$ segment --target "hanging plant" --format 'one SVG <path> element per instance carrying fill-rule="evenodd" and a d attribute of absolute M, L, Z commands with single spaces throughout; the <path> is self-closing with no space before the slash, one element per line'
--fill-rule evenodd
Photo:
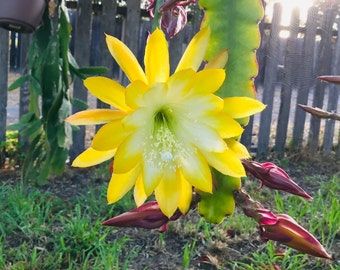
<path fill-rule="evenodd" d="M 84 79 L 85 75 L 82 69 L 79 69 L 74 59 L 69 50 L 69 45 L 71 32 L 71 28 L 68 18 L 68 13 L 63 1 L 60 0 L 56 3 L 51 0 L 43 15 L 43 24 L 35 33 L 29 51 L 29 61 L 28 74 L 21 77 L 12 84 L 8 89 L 11 90 L 18 88 L 25 82 L 29 82 L 30 92 L 30 97 L 29 112 L 22 117 L 18 123 L 8 127 L 11 129 L 16 129 L 20 131 L 22 136 L 28 137 L 30 144 L 22 168 L 22 179 L 34 179 L 40 184 L 44 184 L 51 174 L 58 174 L 64 171 L 66 161 L 68 157 L 68 149 L 72 142 L 71 129 L 70 125 L 63 121 L 70 113 L 72 100 L 69 93 L 69 87 L 75 75 Z M 86 73 L 94 74 L 105 73 L 108 69 L 99 67 L 95 67 L 90 69 L 86 68 Z M 86 103 L 81 105 L 86 108 Z"/>

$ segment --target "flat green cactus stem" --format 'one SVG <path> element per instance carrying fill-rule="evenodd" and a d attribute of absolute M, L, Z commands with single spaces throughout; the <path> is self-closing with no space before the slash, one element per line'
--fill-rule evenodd
<path fill-rule="evenodd" d="M 211 59 L 215 54 L 224 49 L 228 49 L 228 62 L 226 66 L 227 78 L 217 94 L 222 97 L 237 96 L 245 96 L 255 98 L 254 84 L 252 79 L 257 75 L 258 69 L 255 53 L 260 44 L 260 36 L 258 26 L 259 22 L 263 16 L 263 8 L 260 0 L 203 0 L 199 0 L 199 4 L 205 11 L 205 15 L 202 26 L 209 26 L 211 29 L 211 37 L 208 49 L 206 55 L 207 60 Z"/>

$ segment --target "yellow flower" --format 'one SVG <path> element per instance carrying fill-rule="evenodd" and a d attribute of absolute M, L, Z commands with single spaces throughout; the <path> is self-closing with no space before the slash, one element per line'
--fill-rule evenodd
<path fill-rule="evenodd" d="M 161 30 L 155 30 L 148 39 L 144 59 L 145 73 L 134 55 L 121 41 L 111 36 L 105 37 L 110 52 L 131 82 L 126 88 L 115 81 L 104 77 L 89 77 L 83 82 L 92 94 L 116 109 L 97 109 L 80 112 L 67 118 L 66 121 L 74 125 L 95 124 L 104 124 L 94 137 L 90 148 L 86 150 L 74 160 L 73 166 L 80 167 L 92 166 L 114 157 L 113 173 L 109 185 L 107 194 L 108 202 L 113 203 L 119 200 L 134 186 L 134 195 L 137 206 L 141 205 L 153 192 L 162 212 L 170 218 L 177 208 L 183 213 L 187 212 L 190 206 L 193 187 L 204 192 L 213 192 L 210 166 L 224 174 L 236 177 L 244 176 L 245 172 L 240 159 L 249 156 L 246 148 L 235 139 L 244 131 L 235 119 L 249 116 L 263 109 L 263 104 L 253 99 L 242 97 L 237 97 L 222 99 L 214 94 L 222 84 L 225 78 L 225 71 L 216 64 L 198 72 L 208 44 L 210 33 L 209 28 L 204 28 L 192 39 L 180 61 L 174 74 L 170 76 L 169 56 L 167 42 Z M 225 54 L 219 59 L 214 63 L 220 63 Z"/>

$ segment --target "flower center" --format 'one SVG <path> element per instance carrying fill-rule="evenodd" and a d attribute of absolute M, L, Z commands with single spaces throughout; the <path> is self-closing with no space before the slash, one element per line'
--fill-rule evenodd
<path fill-rule="evenodd" d="M 175 161 L 182 155 L 185 154 L 185 148 L 181 142 L 177 138 L 174 131 L 173 126 L 173 120 L 172 109 L 167 107 L 163 107 L 155 114 L 154 121 L 154 125 L 152 133 L 149 138 L 148 146 L 149 146 L 143 154 L 146 161 L 151 163 L 160 169 L 166 168 L 172 170 L 176 170 L 179 163 Z"/>

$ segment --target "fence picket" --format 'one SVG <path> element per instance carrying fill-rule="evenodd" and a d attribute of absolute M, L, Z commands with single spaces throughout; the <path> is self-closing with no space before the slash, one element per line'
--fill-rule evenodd
<path fill-rule="evenodd" d="M 84 0 L 78 2 L 77 11 L 78 9 L 77 16 L 78 14 L 75 30 L 75 42 L 74 46 L 75 50 L 74 55 L 77 62 L 80 67 L 89 66 L 90 58 L 91 23 L 92 5 L 92 0 Z M 79 130 L 73 132 L 73 142 L 72 146 L 70 150 L 70 159 L 72 160 L 82 152 L 85 148 L 85 127 L 81 126 Z M 82 80 L 76 78 L 74 82 L 73 95 L 74 98 L 87 102 L 87 97 L 88 91 L 84 86 Z M 72 112 L 75 113 L 80 109 L 73 106 Z"/>
<path fill-rule="evenodd" d="M 309 9 L 306 23 L 303 43 L 302 58 L 300 63 L 302 67 L 298 75 L 298 82 L 297 104 L 301 104 L 305 105 L 308 101 L 308 94 L 314 80 L 312 77 L 314 61 L 314 55 L 316 35 L 318 23 L 318 7 L 313 7 Z M 295 112 L 293 133 L 292 140 L 292 147 L 301 147 L 302 145 L 305 126 L 306 118 L 306 112 L 301 109 L 300 107 L 296 106 Z"/>
<path fill-rule="evenodd" d="M 8 52 L 9 52 L 8 48 L 9 42 L 9 32 L 3 29 L 0 29 L 0 84 L 0 142 L 5 141 L 6 135 L 7 108 L 7 99 L 8 77 L 8 63 L 9 57 Z M 1 167 L 3 161 L 0 155 L 0 165 Z"/>
<path fill-rule="evenodd" d="M 278 123 L 276 131 L 275 148 L 276 153 L 279 158 L 283 156 L 285 149 L 288 127 L 290 112 L 290 107 L 293 87 L 294 81 L 294 76 L 296 72 L 297 67 L 295 66 L 296 62 L 297 54 L 297 41 L 298 32 L 299 28 L 300 14 L 298 9 L 294 9 L 292 15 L 289 29 L 290 35 L 287 41 L 285 56 L 284 70 L 284 74 L 282 87 L 281 92 L 281 100 L 279 113 L 278 118 Z"/>
<path fill-rule="evenodd" d="M 324 138 L 323 143 L 323 149 L 322 149 L 325 153 L 329 153 L 333 147 L 333 140 L 335 128 L 335 120 L 326 121 Z M 340 85 L 330 84 L 329 89 L 328 102 L 327 111 L 337 111 L 338 104 L 340 91 Z M 332 60 L 331 75 L 340 75 L 340 37 L 335 44 Z M 337 20 L 338 30 L 338 37 L 340 36 L 340 16 Z"/>
<path fill-rule="evenodd" d="M 321 38 L 319 50 L 318 70 L 317 71 L 318 75 L 325 75 L 330 74 L 331 61 L 332 53 L 332 37 L 333 25 L 335 20 L 336 14 L 336 10 L 332 9 L 327 9 L 324 13 L 323 19 L 321 23 Z M 310 131 L 307 144 L 309 151 L 314 152 L 318 151 L 319 144 L 320 132 L 321 120 L 316 117 L 312 117 L 310 124 Z M 313 102 L 313 107 L 322 108 L 324 102 L 325 90 L 326 84 L 318 80 L 314 91 Z"/>
<path fill-rule="evenodd" d="M 107 47 L 104 34 L 115 35 L 116 23 L 116 10 L 117 6 L 116 1 L 108 0 L 102 0 L 102 12 L 100 16 L 100 30 L 101 34 L 99 42 L 100 50 L 100 65 L 107 67 L 109 70 L 107 74 L 105 74 L 108 78 L 113 78 L 113 59 L 108 50 Z M 104 103 L 97 99 L 97 108 L 107 108 L 110 106 Z"/>
<path fill-rule="evenodd" d="M 140 63 L 142 62 L 142 57 L 145 55 L 138 55 L 138 51 L 140 42 L 140 28 L 135 26 L 140 24 L 141 20 L 140 19 L 140 1 L 138 0 L 130 0 L 128 1 L 127 2 L 127 11 L 125 23 L 123 27 L 123 40 L 124 42 L 137 57 Z M 125 75 L 123 75 L 121 80 L 123 85 L 127 85 L 129 81 Z"/>
<path fill-rule="evenodd" d="M 264 83 L 263 97 L 262 102 L 267 105 L 266 109 L 261 113 L 259 133 L 258 137 L 262 139 L 258 141 L 257 156 L 263 156 L 268 153 L 269 145 L 269 140 L 270 136 L 272 115 L 274 94 L 275 88 L 277 81 L 277 69 L 279 61 L 278 57 L 280 44 L 280 40 L 279 36 L 280 30 L 280 26 L 282 14 L 282 8 L 281 4 L 275 3 L 273 13 L 273 18 L 272 22 L 268 48 L 268 53 L 266 56 L 266 65 Z"/>

